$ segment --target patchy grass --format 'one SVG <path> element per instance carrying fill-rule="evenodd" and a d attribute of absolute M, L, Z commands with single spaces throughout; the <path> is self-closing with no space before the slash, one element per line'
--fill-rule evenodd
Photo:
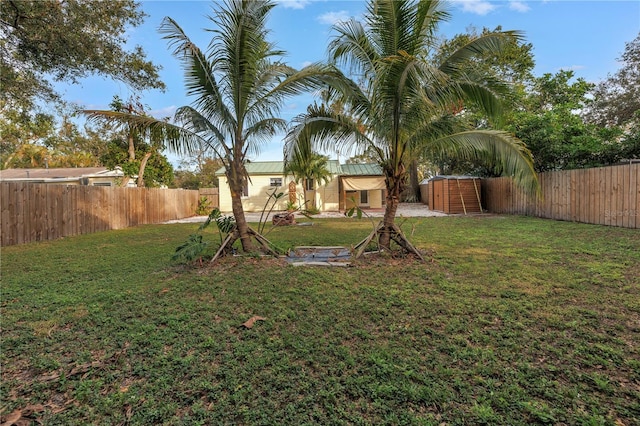
<path fill-rule="evenodd" d="M 192 268 L 168 264 L 172 252 L 197 225 L 147 226 L 2 249 L 2 376 L 0 413 L 3 421 L 18 417 L 47 424 L 351 424 L 634 425 L 640 417 L 640 237 L 639 231 L 525 218 L 474 217 L 409 219 L 402 227 L 414 243 L 429 254 L 427 263 L 385 256 L 358 261 L 352 268 L 295 268 L 275 259 L 225 258 L 214 267 Z M 355 244 L 372 230 L 369 221 L 343 220 L 314 220 L 314 226 L 273 229 L 268 238 L 278 246 Z M 240 325 L 255 314 L 265 318 L 248 330 Z"/>

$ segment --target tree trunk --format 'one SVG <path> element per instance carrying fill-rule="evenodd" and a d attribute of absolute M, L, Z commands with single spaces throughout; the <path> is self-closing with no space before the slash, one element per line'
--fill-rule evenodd
<path fill-rule="evenodd" d="M 135 161 L 135 151 L 134 138 L 132 133 L 130 132 L 128 136 L 128 156 L 129 162 L 131 162 Z"/>
<path fill-rule="evenodd" d="M 418 169 L 418 164 L 417 160 L 413 160 L 410 165 L 409 170 L 409 188 L 405 191 L 406 195 L 406 200 L 412 202 L 419 202 L 421 197 L 420 197 Z"/>
<path fill-rule="evenodd" d="M 399 204 L 400 192 L 398 185 L 393 185 L 393 187 L 387 189 L 385 212 L 383 220 L 383 226 L 380 231 L 381 231 L 379 238 L 379 245 L 386 250 L 390 249 L 391 231 L 395 223 L 395 218 L 397 210 Z"/>
<path fill-rule="evenodd" d="M 232 198 L 232 209 L 236 224 L 243 251 L 246 252 L 250 252 L 254 251 L 253 244 L 251 240 L 251 236 L 249 232 L 249 227 L 245 217 L 240 194 L 239 196 L 234 196 L 234 191 L 231 192 Z"/>
<path fill-rule="evenodd" d="M 146 152 L 144 156 L 140 163 L 137 182 L 137 186 L 140 187 L 145 187 L 144 176 L 146 165 L 148 161 L 152 154 L 152 152 Z"/>
<path fill-rule="evenodd" d="M 232 169 L 227 174 L 228 183 L 230 188 L 232 203 L 232 209 L 243 251 L 246 252 L 250 252 L 254 251 L 248 224 L 247 224 L 241 199 L 244 185 L 241 169 L 241 164 L 240 166 L 232 162 L 231 165 Z"/>

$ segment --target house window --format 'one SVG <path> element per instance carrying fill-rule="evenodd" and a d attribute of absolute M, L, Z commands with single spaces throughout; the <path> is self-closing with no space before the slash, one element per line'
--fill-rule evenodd
<path fill-rule="evenodd" d="M 305 179 L 305 190 L 310 191 L 314 190 L 314 179 Z"/>
<path fill-rule="evenodd" d="M 270 186 L 273 187 L 281 187 L 282 185 L 282 178 L 270 178 Z"/>
<path fill-rule="evenodd" d="M 95 186 L 109 187 L 112 186 L 111 182 L 96 182 L 92 185 Z"/>
<path fill-rule="evenodd" d="M 360 204 L 365 205 L 369 203 L 368 200 L 368 191 L 360 191 Z"/>
<path fill-rule="evenodd" d="M 248 179 L 245 178 L 243 182 L 242 197 L 248 197 L 249 195 L 249 190 Z"/>

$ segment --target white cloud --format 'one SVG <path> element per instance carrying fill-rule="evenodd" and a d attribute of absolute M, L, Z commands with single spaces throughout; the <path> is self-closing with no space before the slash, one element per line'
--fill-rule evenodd
<path fill-rule="evenodd" d="M 583 65 L 570 65 L 572 66 L 565 67 L 561 67 L 560 70 L 568 70 L 575 71 L 587 68 Z"/>
<path fill-rule="evenodd" d="M 350 17 L 348 11 L 343 10 L 336 12 L 328 12 L 319 16 L 318 16 L 317 20 L 321 23 L 331 25 L 333 25 L 339 22 L 343 22 L 348 21 Z"/>
<path fill-rule="evenodd" d="M 302 68 L 306 67 L 312 64 L 314 62 L 308 61 L 304 61 L 302 64 Z"/>
<path fill-rule="evenodd" d="M 490 12 L 494 10 L 497 6 L 485 0 L 456 0 L 455 3 L 461 6 L 464 12 L 474 13 L 480 15 L 485 15 Z"/>
<path fill-rule="evenodd" d="M 310 1 L 312 0 L 278 0 L 278 4 L 279 2 L 283 7 L 293 9 L 303 9 L 312 2 Z"/>
<path fill-rule="evenodd" d="M 510 0 L 509 3 L 509 8 L 512 10 L 523 13 L 528 12 L 531 8 L 525 2 L 517 0 Z"/>

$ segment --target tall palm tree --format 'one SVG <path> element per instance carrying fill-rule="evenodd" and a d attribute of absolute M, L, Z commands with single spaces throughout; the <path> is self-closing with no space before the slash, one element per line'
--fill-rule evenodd
<path fill-rule="evenodd" d="M 101 117 L 116 121 L 127 121 L 148 129 L 162 129 L 168 148 L 178 151 L 189 151 L 202 141 L 213 150 L 223 163 L 232 198 L 232 208 L 239 236 L 244 252 L 253 250 L 251 238 L 252 233 L 246 221 L 241 199 L 244 182 L 248 178 L 245 164 L 249 157 L 258 154 L 262 144 L 270 140 L 277 132 L 286 130 L 286 122 L 277 116 L 286 97 L 313 88 L 321 88 L 323 73 L 327 74 L 329 68 L 314 64 L 298 71 L 277 60 L 283 53 L 267 40 L 266 19 L 275 4 L 269 0 L 227 0 L 222 4 L 215 3 L 212 19 L 215 26 L 212 39 L 206 52 L 197 47 L 173 19 L 165 17 L 160 30 L 175 55 L 183 64 L 187 94 L 193 97 L 192 105 L 178 108 L 175 115 L 176 125 L 128 114 L 99 111 L 85 111 L 91 117 Z"/>
<path fill-rule="evenodd" d="M 305 144 L 319 150 L 365 151 L 374 153 L 384 172 L 386 188 L 386 208 L 383 220 L 376 231 L 381 246 L 388 249 L 392 239 L 407 249 L 416 252 L 394 223 L 401 192 L 406 186 L 409 163 L 419 155 L 427 157 L 445 153 L 463 158 L 488 160 L 506 175 L 512 175 L 524 187 L 535 190 L 537 183 L 530 153 L 523 143 L 505 132 L 464 130 L 460 131 L 458 118 L 467 103 L 477 104 L 490 117 L 498 117 L 500 113 L 500 96 L 509 88 L 501 82 L 472 71 L 462 65 L 475 56 L 490 51 L 499 51 L 511 38 L 520 36 L 515 32 L 496 32 L 477 37 L 437 64 L 429 61 L 437 42 L 436 33 L 439 24 L 448 19 L 449 15 L 440 0 L 370 0 L 362 23 L 354 19 L 334 25 L 335 36 L 329 47 L 330 60 L 340 66 L 348 68 L 361 84 L 348 80 L 340 88 L 332 86 L 331 95 L 345 106 L 346 114 L 322 104 L 309 107 L 306 113 L 296 117 L 285 141 L 285 150 L 290 157 Z"/>

